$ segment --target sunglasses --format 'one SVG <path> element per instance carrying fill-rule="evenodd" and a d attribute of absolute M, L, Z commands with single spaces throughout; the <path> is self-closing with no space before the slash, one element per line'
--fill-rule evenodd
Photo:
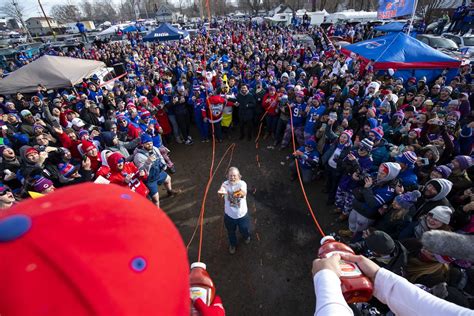
<path fill-rule="evenodd" d="M 3 196 L 10 192 L 12 192 L 11 189 L 6 189 L 0 192 L 0 196 Z"/>
<path fill-rule="evenodd" d="M 126 161 L 124 160 L 126 159 L 122 158 L 118 160 L 119 165 L 120 163 L 124 163 Z"/>

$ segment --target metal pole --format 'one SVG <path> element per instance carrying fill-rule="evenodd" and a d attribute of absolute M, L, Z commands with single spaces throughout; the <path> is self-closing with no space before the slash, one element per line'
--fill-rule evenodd
<path fill-rule="evenodd" d="M 22 25 L 24 31 L 26 31 L 28 40 L 31 42 L 33 42 L 32 36 L 26 24 L 23 19 L 22 13 L 19 10 L 17 6 L 18 6 L 18 3 L 14 0 L 12 2 L 12 3 L 15 8 L 15 10 L 17 14 L 18 18 L 19 18 Z"/>
<path fill-rule="evenodd" d="M 418 0 L 415 0 L 413 11 L 409 26 L 407 32 L 408 37 L 410 34 L 410 32 L 412 28 L 415 15 L 418 2 Z"/>
<path fill-rule="evenodd" d="M 38 0 L 39 5 L 44 16 L 47 22 L 48 26 L 52 33 L 54 39 L 56 42 L 56 35 L 54 31 L 51 26 L 50 22 L 45 12 L 40 0 Z"/>

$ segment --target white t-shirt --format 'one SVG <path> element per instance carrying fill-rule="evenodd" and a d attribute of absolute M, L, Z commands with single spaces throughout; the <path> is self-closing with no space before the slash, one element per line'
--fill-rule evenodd
<path fill-rule="evenodd" d="M 335 160 L 336 159 L 338 158 L 342 150 L 341 148 L 336 147 L 336 148 L 334 152 L 328 161 L 329 166 L 333 168 L 337 168 L 337 164 Z"/>
<path fill-rule="evenodd" d="M 247 206 L 246 195 L 242 198 L 238 198 L 234 197 L 234 192 L 241 190 L 247 192 L 247 185 L 245 181 L 241 180 L 233 184 L 232 185 L 229 181 L 225 181 L 221 186 L 226 190 L 227 194 L 225 196 L 225 214 L 234 219 L 238 219 L 244 217 L 247 213 L 248 209 Z"/>

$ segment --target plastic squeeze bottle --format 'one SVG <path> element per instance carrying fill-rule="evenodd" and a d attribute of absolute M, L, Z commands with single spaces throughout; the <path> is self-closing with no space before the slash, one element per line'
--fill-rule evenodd
<path fill-rule="evenodd" d="M 190 295 L 193 302 L 196 298 L 201 298 L 204 303 L 209 306 L 213 302 L 215 295 L 215 287 L 213 282 L 206 270 L 206 264 L 202 262 L 196 262 L 191 264 L 190 279 Z M 192 316 L 200 316 L 199 312 L 192 306 Z"/>
<path fill-rule="evenodd" d="M 371 299 L 373 292 L 373 283 L 362 273 L 357 264 L 343 260 L 339 262 L 342 273 L 340 278 L 342 291 L 344 297 L 347 303 L 366 302 Z M 337 254 L 355 254 L 351 248 L 343 243 L 335 241 L 335 239 L 331 236 L 326 236 L 321 239 L 321 247 L 319 248 L 318 255 L 319 258 L 327 258 Z"/>

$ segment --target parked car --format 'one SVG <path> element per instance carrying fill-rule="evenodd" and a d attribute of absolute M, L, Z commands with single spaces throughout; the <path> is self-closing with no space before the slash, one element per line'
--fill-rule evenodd
<path fill-rule="evenodd" d="M 446 34 L 442 34 L 442 37 L 449 39 L 455 42 L 458 46 L 462 54 L 466 56 L 467 57 L 473 57 L 474 55 L 474 35 L 467 35 L 463 36 L 451 34 L 449 33 L 444 33 Z"/>
<path fill-rule="evenodd" d="M 302 47 L 307 47 L 312 48 L 310 49 L 315 50 L 314 40 L 309 35 L 303 34 L 294 34 L 296 35 L 292 35 L 293 42 L 297 45 L 301 46 Z"/>
<path fill-rule="evenodd" d="M 418 34 L 416 38 L 422 42 L 446 54 L 460 59 L 463 58 L 458 46 L 455 42 L 450 39 L 440 36 L 429 34 Z"/>

